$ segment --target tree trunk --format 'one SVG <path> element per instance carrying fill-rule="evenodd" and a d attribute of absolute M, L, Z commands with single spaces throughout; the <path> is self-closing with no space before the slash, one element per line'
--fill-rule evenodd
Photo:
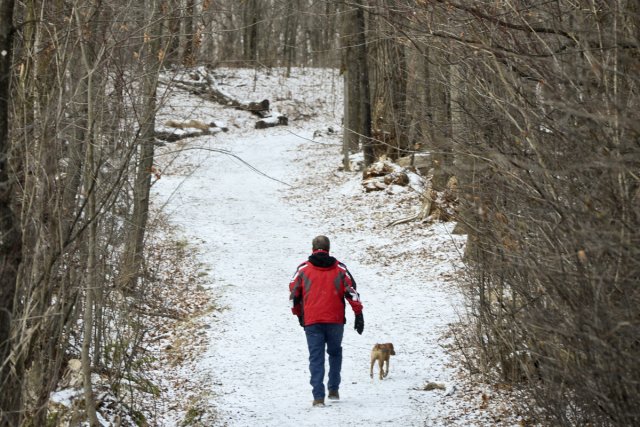
<path fill-rule="evenodd" d="M 285 34 L 285 50 L 286 72 L 286 77 L 290 77 L 291 73 L 291 68 L 295 65 L 297 36 L 298 30 L 298 22 L 299 0 L 291 0 L 289 4 L 289 8 L 286 21 Z"/>
<path fill-rule="evenodd" d="M 452 74 L 453 65 L 448 65 L 449 61 L 445 54 L 438 52 L 434 49 L 429 49 L 425 61 L 428 77 L 427 83 L 428 93 L 427 107 L 430 112 L 431 119 L 428 125 L 428 149 L 432 152 L 431 161 L 433 172 L 433 188 L 439 191 L 444 189 L 450 176 L 453 161 L 451 151 L 454 141 L 452 141 L 452 115 L 451 110 L 452 106 L 451 93 L 456 92 L 456 104 L 460 101 L 459 97 L 460 91 L 452 85 L 459 83 Z M 457 109 L 453 116 L 459 117 L 460 113 Z"/>
<path fill-rule="evenodd" d="M 180 59 L 180 24 L 181 20 L 180 13 L 181 8 L 179 0 L 164 0 L 162 6 L 164 18 L 164 35 L 167 39 L 166 44 L 166 48 L 165 61 L 169 64 L 178 64 Z"/>
<path fill-rule="evenodd" d="M 394 136 L 394 146 L 388 151 L 393 159 L 404 156 L 407 152 L 408 145 L 406 123 L 407 124 L 406 98 L 407 86 L 407 63 L 405 49 L 402 43 L 395 37 L 387 43 L 389 61 L 385 65 L 386 71 L 390 84 L 390 113 L 393 125 L 392 133 Z"/>
<path fill-rule="evenodd" d="M 195 39 L 196 26 L 194 25 L 195 19 L 195 4 L 194 0 L 186 0 L 186 6 L 184 20 L 183 18 L 184 31 L 183 31 L 185 40 L 182 61 L 183 65 L 190 68 L 196 64 Z"/>
<path fill-rule="evenodd" d="M 8 357 L 12 349 L 11 330 L 13 322 L 14 302 L 18 271 L 20 265 L 22 251 L 20 226 L 11 206 L 15 203 L 11 177 L 8 170 L 9 154 L 11 146 L 9 128 L 11 65 L 13 49 L 13 16 L 14 4 L 13 0 L 0 0 L 0 51 L 4 53 L 0 60 L 0 250 L 0 389 L 0 426 L 18 425 L 20 416 L 22 378 L 20 372 L 15 372 Z"/>
<path fill-rule="evenodd" d="M 334 17 L 340 8 L 332 2 L 325 2 L 325 18 L 322 27 L 322 41 L 319 65 L 323 67 L 330 67 L 335 66 L 335 60 L 331 56 L 331 52 L 333 51 L 336 35 L 336 20 Z"/>
<path fill-rule="evenodd" d="M 134 187 L 134 207 L 131 222 L 131 231 L 126 250 L 125 284 L 127 289 L 132 290 L 134 289 L 142 267 L 145 231 L 148 217 L 150 188 L 151 184 L 151 174 L 154 158 L 156 99 L 156 93 L 159 65 L 158 61 L 159 39 L 156 34 L 154 21 L 155 15 L 155 0 L 146 0 L 147 22 L 149 26 L 149 31 L 152 35 L 145 49 L 143 93 L 144 111 L 139 133 L 139 156 L 136 177 Z"/>
<path fill-rule="evenodd" d="M 85 399 L 85 408 L 91 427 L 99 427 L 99 423 L 97 417 L 91 377 L 91 351 L 92 334 L 94 326 L 94 300 L 96 290 L 99 285 L 97 281 L 96 270 L 97 225 L 96 212 L 96 189 L 94 167 L 94 144 L 92 140 L 93 128 L 93 101 L 90 94 L 94 91 L 90 72 L 88 82 L 88 121 L 89 125 L 88 132 L 87 150 L 85 164 L 85 172 L 84 187 L 88 197 L 87 214 L 91 218 L 87 246 L 87 269 L 85 285 L 85 295 L 83 321 L 83 337 L 81 355 L 83 378 L 83 387 Z"/>
<path fill-rule="evenodd" d="M 258 0 L 246 0 L 244 10 L 244 24 L 243 41 L 244 57 L 245 61 L 250 61 L 254 63 L 257 61 L 257 45 L 259 13 L 259 5 Z"/>
<path fill-rule="evenodd" d="M 371 136 L 371 107 L 368 66 L 366 29 L 366 23 L 364 11 L 364 0 L 358 0 L 358 7 L 356 11 L 356 23 L 357 57 L 359 76 L 358 74 L 360 102 L 360 131 L 364 155 L 364 167 L 366 168 L 375 161 L 374 146 Z"/>
<path fill-rule="evenodd" d="M 94 114 L 96 103 L 94 96 L 94 74 L 99 58 L 90 58 L 83 40 L 80 44 L 83 63 L 86 71 L 87 117 L 87 128 L 85 136 L 86 155 L 84 165 L 84 175 L 83 186 L 87 199 L 87 214 L 90 222 L 88 231 L 87 254 L 87 270 L 84 289 L 85 295 L 83 321 L 83 336 L 81 352 L 81 357 L 83 377 L 83 388 L 85 400 L 85 410 L 91 427 L 96 427 L 100 425 L 97 416 L 91 376 L 91 352 L 92 334 L 94 326 L 94 303 L 95 289 L 99 286 L 96 275 L 97 220 L 96 195 L 97 190 L 95 168 L 95 142 L 94 138 L 95 120 Z M 76 18 L 79 28 L 85 27 L 76 8 Z"/>
<path fill-rule="evenodd" d="M 371 94 L 373 109 L 373 132 L 377 140 L 377 153 L 384 153 L 393 159 L 404 156 L 407 152 L 408 144 L 406 96 L 408 71 L 405 47 L 399 36 L 397 28 L 392 23 L 401 22 L 402 18 L 400 10 L 396 0 L 376 0 L 375 13 L 370 19 L 369 24 L 370 31 L 375 35 L 372 39 L 369 55 L 373 60 L 372 72 L 369 76 L 371 83 Z"/>
<path fill-rule="evenodd" d="M 357 51 L 356 28 L 356 10 L 348 6 L 344 6 L 342 28 L 342 69 L 344 77 L 344 120 L 343 143 L 343 163 L 345 170 L 349 170 L 350 166 L 349 161 L 349 155 L 358 151 L 360 134 L 360 115 L 361 111 L 360 106 L 360 85 L 358 77 L 359 71 L 359 63 L 353 60 L 356 56 Z"/>

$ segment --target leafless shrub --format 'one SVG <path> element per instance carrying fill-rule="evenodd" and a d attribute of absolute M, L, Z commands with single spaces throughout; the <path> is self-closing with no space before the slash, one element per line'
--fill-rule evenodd
<path fill-rule="evenodd" d="M 640 419 L 640 364 L 640 343 L 634 331 L 639 327 L 640 221 L 638 202 L 640 160 L 639 93 L 637 70 L 640 65 L 638 6 L 626 1 L 533 4 L 514 0 L 473 5 L 442 0 L 428 3 L 430 45 L 453 52 L 451 65 L 458 88 L 450 87 L 452 106 L 452 149 L 456 156 L 454 170 L 460 181 L 463 221 L 469 234 L 467 257 L 477 347 L 486 370 L 496 369 L 504 381 L 523 381 L 551 424 L 633 425 Z"/>

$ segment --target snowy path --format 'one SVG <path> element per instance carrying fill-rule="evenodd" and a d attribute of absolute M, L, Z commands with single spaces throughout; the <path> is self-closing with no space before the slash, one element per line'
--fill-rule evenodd
<path fill-rule="evenodd" d="M 333 425 L 348 426 L 393 425 L 410 426 L 437 425 L 446 398 L 443 391 L 416 391 L 427 381 L 450 382 L 454 371 L 439 341 L 447 324 L 457 320 L 452 304 L 459 304 L 448 286 L 443 286 L 442 275 L 451 270 L 451 262 L 456 253 L 446 241 L 450 225 L 430 227 L 414 242 L 394 243 L 394 232 L 373 230 L 367 223 L 344 224 L 352 219 L 342 210 L 352 194 L 359 194 L 356 177 L 344 179 L 340 187 L 327 192 L 325 176 L 339 165 L 339 147 L 313 145 L 281 129 L 242 139 L 211 138 L 211 147 L 230 149 L 244 160 L 274 178 L 293 183 L 302 178 L 301 187 L 291 189 L 252 171 L 231 157 L 207 151 L 189 151 L 180 162 L 198 166 L 190 176 L 165 175 L 154 188 L 154 200 L 167 202 L 166 211 L 193 241 L 203 240 L 203 261 L 211 266 L 211 291 L 222 311 L 211 315 L 210 346 L 199 363 L 191 368 L 194 375 L 202 378 L 203 390 L 218 415 L 217 426 L 314 426 Z M 304 333 L 289 309 L 287 284 L 297 265 L 308 256 L 311 239 L 318 234 L 327 234 L 332 240 L 332 254 L 347 264 L 357 281 L 364 306 L 365 330 L 361 337 L 353 329 L 353 314 L 348 307 L 343 349 L 344 356 L 340 402 L 329 402 L 326 408 L 312 408 Z M 389 377 L 383 381 L 369 379 L 369 352 L 375 342 L 393 342 L 398 355 L 392 357 Z M 407 251 L 426 253 L 424 264 L 411 265 L 402 254 Z M 303 164 L 311 159 L 320 163 L 310 170 Z"/>

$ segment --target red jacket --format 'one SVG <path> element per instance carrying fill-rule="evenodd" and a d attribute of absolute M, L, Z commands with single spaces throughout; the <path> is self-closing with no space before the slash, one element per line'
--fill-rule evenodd
<path fill-rule="evenodd" d="M 362 312 L 363 307 L 356 289 L 355 281 L 344 264 L 339 262 L 325 251 L 317 250 L 307 260 L 299 266 L 289 285 L 290 295 L 290 300 L 293 304 L 292 309 L 293 315 L 304 316 L 304 322 L 305 326 L 317 323 L 345 323 L 345 298 L 356 315 Z"/>

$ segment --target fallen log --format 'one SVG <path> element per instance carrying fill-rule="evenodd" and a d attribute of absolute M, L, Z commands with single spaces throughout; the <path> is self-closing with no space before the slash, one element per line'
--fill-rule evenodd
<path fill-rule="evenodd" d="M 288 118 L 280 113 L 274 113 L 276 114 L 257 121 L 255 125 L 255 129 L 263 129 L 280 125 L 288 125 Z"/>
<path fill-rule="evenodd" d="M 211 76 L 203 66 L 189 73 L 190 80 L 174 78 L 170 80 L 162 79 L 161 83 L 174 86 L 188 91 L 193 94 L 210 101 L 240 110 L 247 111 L 263 119 L 274 116 L 270 110 L 270 103 L 268 99 L 264 99 L 261 101 L 243 101 L 236 98 L 222 89 L 216 82 L 212 75 Z"/>
<path fill-rule="evenodd" d="M 249 112 L 261 118 L 255 125 L 255 129 L 262 129 L 274 126 L 288 124 L 288 117 L 280 113 L 270 111 L 270 102 L 267 98 L 261 101 L 242 101 L 237 99 L 219 87 L 212 75 L 209 74 L 204 67 L 201 67 L 190 73 L 191 80 L 179 79 L 175 78 L 169 81 L 161 80 L 162 83 L 184 89 L 197 96 L 216 103 Z"/>
<path fill-rule="evenodd" d="M 263 129 L 280 125 L 288 125 L 288 117 L 278 112 L 270 112 L 270 102 L 267 98 L 259 102 L 242 102 L 235 99 L 223 91 L 219 89 L 212 77 L 207 73 L 202 75 L 209 84 L 209 89 L 214 99 L 220 99 L 228 105 L 240 110 L 248 111 L 262 118 L 256 122 L 255 129 Z"/>
<path fill-rule="evenodd" d="M 250 102 L 245 105 L 241 103 L 236 108 L 244 110 L 249 111 L 261 117 L 268 117 L 266 115 L 269 111 L 270 103 L 268 99 L 266 99 L 260 102 Z"/>
<path fill-rule="evenodd" d="M 183 139 L 206 135 L 212 135 L 221 132 L 227 132 L 228 128 L 225 126 L 219 126 L 214 122 L 206 123 L 196 120 L 192 120 L 181 122 L 173 120 L 169 120 L 162 126 L 155 131 L 155 138 L 161 141 L 168 142 L 175 142 Z"/>

